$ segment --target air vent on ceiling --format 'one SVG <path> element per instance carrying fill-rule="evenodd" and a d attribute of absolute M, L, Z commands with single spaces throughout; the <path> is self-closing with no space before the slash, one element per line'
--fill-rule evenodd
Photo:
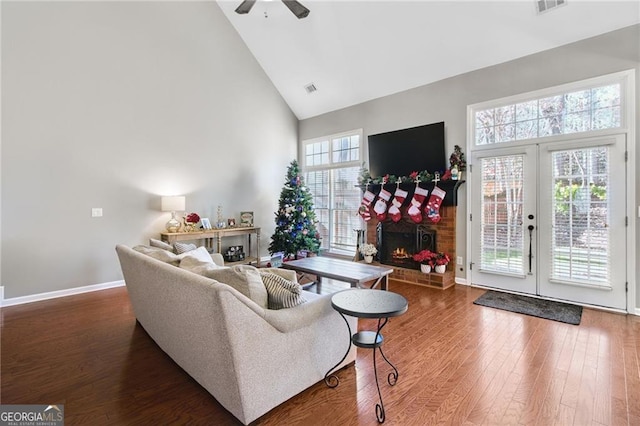
<path fill-rule="evenodd" d="M 566 4 L 566 0 L 536 0 L 535 2 L 538 13 L 542 13 L 555 8 Z"/>
<path fill-rule="evenodd" d="M 307 93 L 307 94 L 311 94 L 318 90 L 314 83 L 310 83 L 304 86 Z"/>

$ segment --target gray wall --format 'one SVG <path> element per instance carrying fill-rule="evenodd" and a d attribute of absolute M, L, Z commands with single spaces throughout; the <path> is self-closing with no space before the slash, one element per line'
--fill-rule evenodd
<path fill-rule="evenodd" d="M 445 121 L 445 134 L 448 152 L 452 152 L 455 144 L 466 147 L 466 109 L 468 105 L 629 69 L 636 69 L 636 112 L 640 112 L 640 26 L 637 25 L 589 39 L 479 70 L 312 118 L 300 121 L 299 130 L 301 140 L 312 138 L 356 128 L 363 128 L 365 140 L 367 135 L 441 121 Z M 459 195 L 457 244 L 456 253 L 466 254 L 467 235 L 466 224 L 466 185 L 462 185 Z M 640 253 L 640 221 L 635 214 L 636 234 L 637 253 Z M 640 201 L 640 171 L 636 175 L 636 198 Z M 637 285 L 636 295 L 637 301 L 636 306 L 640 306 L 640 286 Z M 456 271 L 457 277 L 466 278 L 466 270 Z M 636 165 L 640 166 L 640 149 L 636 149 Z M 636 264 L 636 276 L 640 278 L 640 268 Z M 640 141 L 640 135 L 636 135 L 636 141 Z"/>
<path fill-rule="evenodd" d="M 170 215 L 159 211 L 159 195 L 187 195 L 187 210 L 215 220 L 217 204 L 223 205 L 225 217 L 238 217 L 241 210 L 255 211 L 256 224 L 263 227 L 262 255 L 274 228 L 273 218 L 288 163 L 297 156 L 297 120 L 215 2 L 2 2 L 2 77 L 1 284 L 5 286 L 5 298 L 9 298 L 120 280 L 121 276 L 114 249 L 115 244 L 140 244 L 161 231 Z M 103 207 L 103 218 L 90 218 L 91 207 Z"/>

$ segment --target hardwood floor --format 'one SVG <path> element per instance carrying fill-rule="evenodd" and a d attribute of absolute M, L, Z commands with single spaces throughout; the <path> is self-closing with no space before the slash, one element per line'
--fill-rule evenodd
<path fill-rule="evenodd" d="M 459 286 L 444 291 L 391 282 L 391 290 L 402 294 L 409 300 L 409 312 L 391 320 L 384 330 L 384 352 L 400 371 L 398 382 L 393 388 L 386 383 L 387 365 L 379 361 L 381 385 L 388 425 L 427 425 L 432 424 L 477 425 L 529 424 L 544 425 L 640 425 L 640 318 L 585 309 L 579 327 L 479 306 L 471 304 L 484 290 Z M 240 424 L 202 388 L 161 351 L 136 322 L 124 287 L 1 309 L 1 404 L 64 404 L 66 425 L 165 425 L 170 424 L 225 425 Z M 332 390 L 320 382 L 258 419 L 255 425 L 377 425 L 374 408 L 377 398 L 372 367 L 371 350 L 359 349 L 357 363 L 339 372 L 340 385 Z M 374 327 L 371 321 L 361 321 L 360 329 Z"/>

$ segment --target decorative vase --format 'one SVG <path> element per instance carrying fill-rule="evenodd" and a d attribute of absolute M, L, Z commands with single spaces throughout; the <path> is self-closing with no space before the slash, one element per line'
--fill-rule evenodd
<path fill-rule="evenodd" d="M 445 273 L 446 269 L 446 265 L 436 265 L 435 268 L 435 272 L 438 273 L 442 274 Z"/>
<path fill-rule="evenodd" d="M 371 255 L 365 255 L 364 258 L 365 262 L 368 263 L 372 263 L 373 259 L 373 256 Z"/>
<path fill-rule="evenodd" d="M 421 272 L 427 274 L 431 272 L 431 266 L 427 264 L 421 264 L 420 266 Z"/>

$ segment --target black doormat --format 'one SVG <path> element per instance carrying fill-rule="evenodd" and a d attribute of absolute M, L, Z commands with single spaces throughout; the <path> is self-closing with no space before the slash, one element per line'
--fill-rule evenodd
<path fill-rule="evenodd" d="M 581 320 L 582 310 L 581 306 L 572 305 L 554 301 L 550 301 L 519 295 L 494 291 L 488 291 L 473 302 L 478 305 L 500 309 L 542 318 L 575 325 L 579 325 Z"/>

